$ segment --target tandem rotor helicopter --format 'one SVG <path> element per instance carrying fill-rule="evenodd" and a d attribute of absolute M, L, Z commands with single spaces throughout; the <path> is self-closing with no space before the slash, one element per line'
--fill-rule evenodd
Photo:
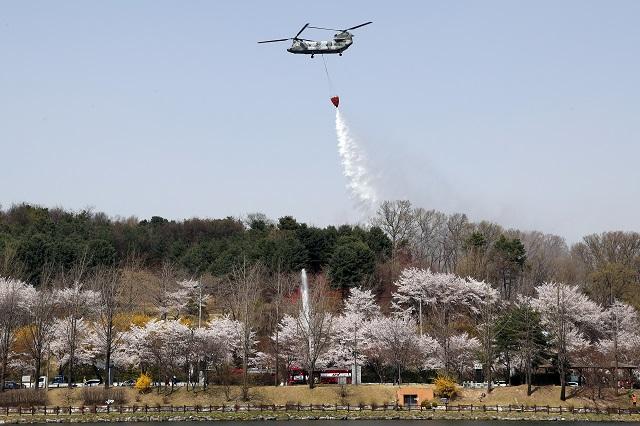
<path fill-rule="evenodd" d="M 287 38 L 271 40 L 259 41 L 259 44 L 265 43 L 280 42 L 291 40 L 293 41 L 292 46 L 286 51 L 296 54 L 308 54 L 313 58 L 315 54 L 338 54 L 342 57 L 342 53 L 351 46 L 353 42 L 352 38 L 353 36 L 349 31 L 371 24 L 373 22 L 371 21 L 346 29 L 336 29 L 312 26 L 308 23 L 304 25 L 300 31 L 292 38 Z M 332 40 L 326 41 L 319 41 L 299 38 L 300 34 L 307 28 L 333 31 L 337 31 Z"/>

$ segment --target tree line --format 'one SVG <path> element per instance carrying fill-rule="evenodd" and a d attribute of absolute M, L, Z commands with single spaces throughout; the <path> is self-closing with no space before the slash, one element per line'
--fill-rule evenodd
<path fill-rule="evenodd" d="M 192 379 L 193 371 L 203 371 L 205 383 L 229 384 L 239 380 L 247 397 L 251 368 L 273 372 L 269 380 L 279 384 L 295 369 L 303 369 L 313 387 L 313 372 L 323 367 L 361 365 L 376 381 L 401 381 L 410 373 L 422 381 L 437 373 L 463 380 L 471 379 L 476 365 L 481 365 L 486 379 L 515 377 L 531 386 L 537 367 L 556 373 L 564 390 L 571 366 L 609 366 L 587 370 L 583 381 L 596 389 L 617 385 L 620 364 L 640 362 L 637 353 L 637 287 L 640 275 L 640 235 L 628 231 L 588 235 L 570 248 L 560 236 L 506 229 L 490 222 L 472 222 L 463 214 L 448 214 L 414 207 L 407 201 L 383 202 L 369 225 L 314 228 L 287 216 L 274 221 L 258 213 L 243 218 L 170 220 L 154 217 L 150 220 L 114 219 L 88 211 L 76 213 L 21 204 L 0 212 L 0 277 L 1 383 L 7 375 L 29 370 L 39 377 L 46 363 L 74 380 L 79 373 L 105 376 L 111 363 L 121 372 L 148 373 L 158 381 L 174 375 Z M 300 307 L 300 269 L 308 270 L 310 283 L 309 310 Z"/>
<path fill-rule="evenodd" d="M 27 372 L 37 377 L 50 368 L 66 376 L 70 386 L 78 379 L 79 371 L 101 376 L 108 388 L 115 372 L 132 376 L 147 374 L 159 384 L 177 376 L 193 385 L 219 384 L 228 390 L 231 383 L 240 383 L 244 399 L 249 399 L 250 370 L 262 372 L 275 386 L 296 374 L 303 374 L 310 388 L 316 385 L 316 371 L 327 368 L 347 369 L 359 365 L 369 370 L 377 381 L 402 383 L 407 372 L 433 378 L 436 374 L 461 381 L 474 379 L 480 365 L 489 392 L 497 376 L 509 382 L 515 377 L 521 377 L 531 395 L 534 372 L 540 367 L 553 370 L 561 386 L 561 398 L 565 400 L 567 379 L 571 370 L 580 369 L 581 383 L 599 394 L 603 388 L 618 388 L 620 382 L 634 379 L 624 374 L 622 366 L 640 363 L 640 324 L 636 309 L 620 300 L 604 307 L 587 296 L 579 287 L 550 281 L 535 287 L 532 297 L 520 295 L 513 301 L 505 300 L 491 283 L 420 268 L 404 268 L 394 283 L 391 306 L 383 306 L 371 290 L 353 286 L 345 299 L 319 275 L 312 276 L 307 297 L 298 292 L 299 277 L 289 273 L 270 275 L 264 265 L 244 264 L 203 293 L 206 283 L 192 280 L 173 281 L 155 301 L 155 316 L 128 311 L 122 297 L 124 286 L 121 272 L 113 268 L 74 272 L 63 282 L 51 282 L 38 288 L 13 278 L 0 278 L 0 380 Z"/>

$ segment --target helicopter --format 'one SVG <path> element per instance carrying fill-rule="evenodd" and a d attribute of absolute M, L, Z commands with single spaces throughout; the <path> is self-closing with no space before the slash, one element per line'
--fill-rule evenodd
<path fill-rule="evenodd" d="M 307 22 L 293 38 L 287 38 L 271 40 L 259 41 L 259 44 L 265 43 L 280 42 L 291 40 L 293 41 L 292 46 L 286 51 L 296 54 L 308 54 L 313 58 L 315 54 L 338 54 L 342 57 L 342 53 L 351 46 L 353 42 L 352 38 L 353 36 L 349 31 L 371 24 L 371 21 L 345 29 L 336 29 L 311 26 Z M 328 41 L 319 41 L 299 38 L 302 32 L 307 28 L 333 31 L 337 31 L 332 40 Z"/>

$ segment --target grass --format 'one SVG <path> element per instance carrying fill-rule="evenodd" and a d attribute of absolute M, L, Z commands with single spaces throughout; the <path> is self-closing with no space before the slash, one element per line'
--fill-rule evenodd
<path fill-rule="evenodd" d="M 361 404 L 378 406 L 395 403 L 397 386 L 375 385 L 346 386 L 341 392 L 341 387 L 334 385 L 322 385 L 312 390 L 305 386 L 276 387 L 270 386 L 257 386 L 250 389 L 250 401 L 242 401 L 240 387 L 232 387 L 229 391 L 230 398 L 226 397 L 225 389 L 220 386 L 213 386 L 205 391 L 198 389 L 194 391 L 176 387 L 173 392 L 163 389 L 158 393 L 155 389 L 143 395 L 131 388 L 119 388 L 123 393 L 122 405 L 154 406 L 161 405 L 188 406 L 231 405 L 238 404 L 243 405 L 247 403 L 255 405 L 286 405 L 332 404 L 357 406 Z M 560 388 L 556 386 L 538 387 L 531 396 L 526 396 L 526 386 L 497 387 L 488 395 L 482 395 L 487 391 L 482 389 L 460 389 L 460 395 L 450 405 L 512 405 L 566 407 L 596 407 L 600 408 L 613 407 L 629 408 L 630 402 L 626 392 L 616 396 L 612 390 L 603 391 L 603 399 L 592 399 L 591 391 L 568 387 L 568 399 L 563 402 L 559 400 Z M 46 393 L 48 406 L 77 406 L 88 405 L 84 401 L 82 389 L 52 389 Z"/>
<path fill-rule="evenodd" d="M 454 404 L 495 405 L 524 405 L 576 407 L 596 407 L 600 408 L 611 407 L 630 407 L 630 401 L 625 391 L 617 395 L 610 389 L 603 390 L 603 399 L 593 398 L 593 394 L 590 389 L 574 388 L 567 388 L 567 401 L 560 401 L 560 386 L 547 386 L 534 388 L 532 396 L 526 396 L 526 386 L 522 386 L 502 387 L 494 388 L 490 394 L 483 396 L 487 389 L 463 389 L 459 398 L 455 400 Z"/>
<path fill-rule="evenodd" d="M 340 387 L 333 385 L 326 385 L 310 389 L 305 386 L 288 386 L 284 387 L 262 386 L 250 388 L 250 404 L 274 404 L 278 405 L 291 404 L 335 404 L 348 403 L 352 405 L 365 404 L 394 404 L 397 387 L 381 385 L 346 386 L 346 397 L 341 396 Z M 146 394 L 140 394 L 134 389 L 129 388 L 125 389 L 125 404 L 150 405 L 148 406 L 163 405 L 227 405 L 246 402 L 241 400 L 241 391 L 239 387 L 232 387 L 230 391 L 231 398 L 227 400 L 223 386 L 211 386 L 205 391 L 198 388 L 195 392 L 182 387 L 175 388 L 173 392 L 162 390 L 158 393 L 155 389 Z M 83 404 L 83 397 L 81 389 L 51 389 L 48 393 L 48 404 L 52 406 L 79 406 Z"/>

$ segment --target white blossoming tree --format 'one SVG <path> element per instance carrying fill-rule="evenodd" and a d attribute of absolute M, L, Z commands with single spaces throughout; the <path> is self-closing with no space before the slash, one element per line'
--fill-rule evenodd
<path fill-rule="evenodd" d="M 535 288 L 537 295 L 532 301 L 532 306 L 540 312 L 543 325 L 549 334 L 553 349 L 557 358 L 561 387 L 561 400 L 566 400 L 566 382 L 567 368 L 569 364 L 571 351 L 583 345 L 586 340 L 586 333 L 596 333 L 601 327 L 602 309 L 592 301 L 575 286 L 571 286 L 559 283 L 545 283 Z"/>
<path fill-rule="evenodd" d="M 402 271 L 400 278 L 396 283 L 397 290 L 393 295 L 393 305 L 396 311 L 417 318 L 421 335 L 423 328 L 422 324 L 425 316 L 429 319 L 430 328 L 441 347 L 442 369 L 448 375 L 453 366 L 451 340 L 454 335 L 453 323 L 457 318 L 471 316 L 481 316 L 483 305 L 495 297 L 495 290 L 486 283 L 470 279 L 464 279 L 452 274 L 442 273 L 435 273 L 428 270 L 413 268 L 409 268 Z"/>
<path fill-rule="evenodd" d="M 91 317 L 96 311 L 96 307 L 100 298 L 97 292 L 85 289 L 83 283 L 75 281 L 71 286 L 61 289 L 58 293 L 62 314 L 56 322 L 55 340 L 52 344 L 52 352 L 56 353 L 60 363 L 68 365 L 68 385 L 72 385 L 74 377 L 74 364 L 87 362 L 90 356 L 83 348 L 90 330 L 88 323 Z"/>
<path fill-rule="evenodd" d="M 15 338 L 15 332 L 21 324 L 25 314 L 25 301 L 28 299 L 29 285 L 19 280 L 0 277 L 0 377 L 0 391 L 4 391 L 4 382 L 6 377 L 8 360 L 13 342 Z"/>

